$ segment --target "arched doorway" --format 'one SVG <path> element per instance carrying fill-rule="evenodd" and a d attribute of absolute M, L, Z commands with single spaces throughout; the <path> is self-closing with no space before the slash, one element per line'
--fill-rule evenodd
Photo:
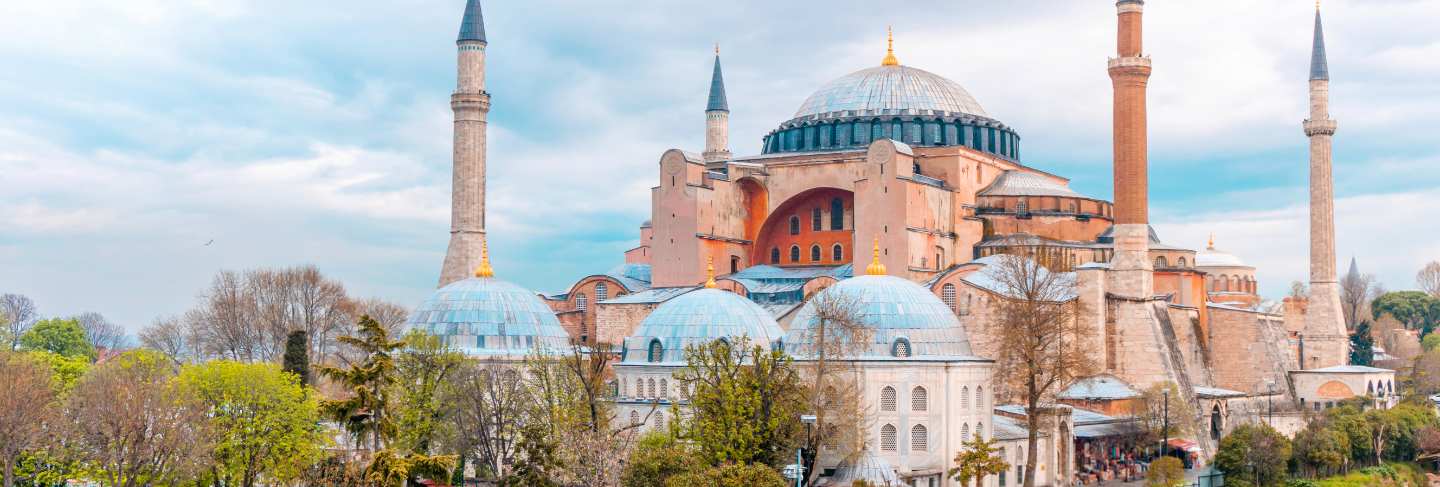
<path fill-rule="evenodd" d="M 1221 439 L 1223 432 L 1223 418 L 1221 410 L 1218 404 L 1213 406 L 1210 417 L 1210 435 L 1213 440 L 1217 440 Z"/>

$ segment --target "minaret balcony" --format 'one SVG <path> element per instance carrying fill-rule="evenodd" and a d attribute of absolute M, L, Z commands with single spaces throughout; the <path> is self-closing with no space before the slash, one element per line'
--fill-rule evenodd
<path fill-rule="evenodd" d="M 1334 135 L 1337 129 L 1338 123 L 1332 119 L 1312 120 L 1308 119 L 1303 122 L 1304 131 L 1307 136 L 1324 135 Z"/>
<path fill-rule="evenodd" d="M 1152 69 L 1152 59 L 1148 56 L 1136 56 L 1132 57 L 1108 58 L 1108 69 L 1112 75 L 1119 74 L 1132 74 L 1148 76 Z"/>

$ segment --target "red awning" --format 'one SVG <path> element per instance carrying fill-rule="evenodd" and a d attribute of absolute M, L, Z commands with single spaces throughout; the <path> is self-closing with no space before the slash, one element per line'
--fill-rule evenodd
<path fill-rule="evenodd" d="M 1199 447 L 1198 443 L 1190 440 L 1177 438 L 1168 440 L 1168 445 L 1172 448 L 1188 452 L 1197 453 L 1201 452 L 1201 448 Z"/>

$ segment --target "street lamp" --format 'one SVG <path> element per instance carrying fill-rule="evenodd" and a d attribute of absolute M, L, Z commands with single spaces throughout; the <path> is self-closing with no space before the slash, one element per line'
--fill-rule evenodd
<path fill-rule="evenodd" d="M 1271 426 L 1273 429 L 1273 396 L 1275 393 L 1275 385 L 1273 380 L 1266 380 L 1267 392 L 1267 426 Z"/>
<path fill-rule="evenodd" d="M 1162 425 L 1162 442 L 1160 446 L 1160 456 L 1165 456 L 1166 454 L 1168 441 L 1168 413 L 1169 391 L 1168 387 L 1162 391 L 1164 401 Z"/>
<path fill-rule="evenodd" d="M 796 479 L 795 487 L 803 487 L 807 476 L 804 459 L 807 448 L 813 440 L 812 431 L 812 427 L 817 421 L 817 416 L 812 414 L 800 415 L 800 419 L 806 428 L 806 443 L 801 449 L 797 450 Z"/>

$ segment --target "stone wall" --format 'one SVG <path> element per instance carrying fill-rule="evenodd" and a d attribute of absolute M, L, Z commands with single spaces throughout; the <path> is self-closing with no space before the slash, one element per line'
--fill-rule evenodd
<path fill-rule="evenodd" d="M 652 312 L 658 307 L 660 303 L 648 303 L 646 304 L 602 304 L 596 307 L 596 334 L 594 339 L 595 343 L 621 344 L 624 338 L 633 334 L 640 323 Z"/>
<path fill-rule="evenodd" d="M 1258 312 L 1211 306 L 1209 310 L 1210 318 L 1210 347 L 1212 358 L 1213 384 L 1217 387 L 1249 393 L 1267 392 L 1269 383 L 1280 389 L 1288 389 L 1286 371 L 1294 367 L 1296 361 L 1289 353 L 1289 338 L 1279 317 Z"/>

